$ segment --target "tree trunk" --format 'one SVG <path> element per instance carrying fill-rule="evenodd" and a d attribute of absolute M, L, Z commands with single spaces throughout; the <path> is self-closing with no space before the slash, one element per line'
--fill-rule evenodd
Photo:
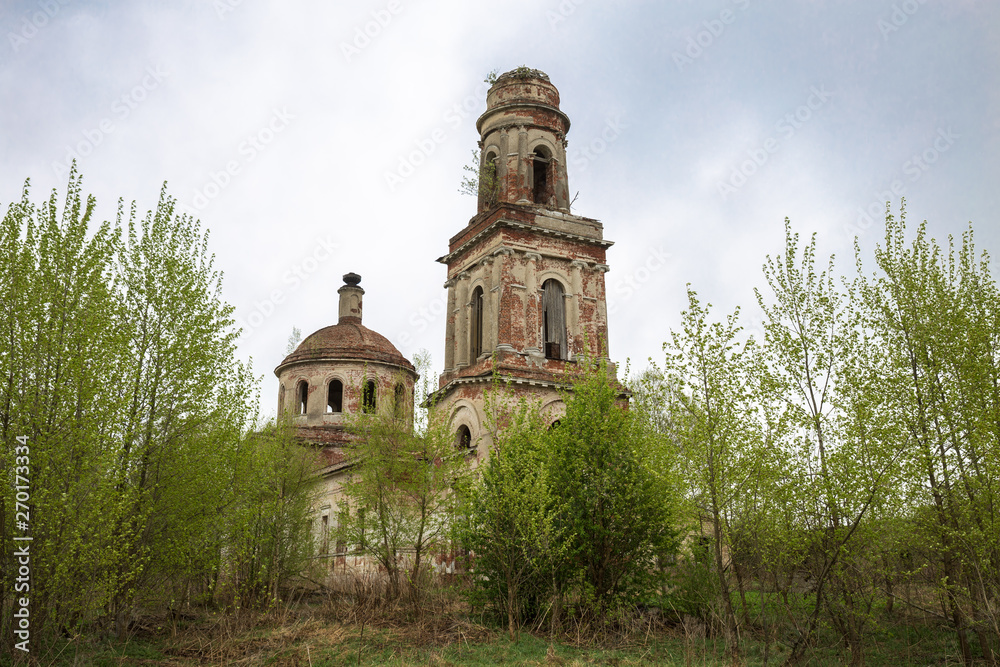
<path fill-rule="evenodd" d="M 508 577 L 507 588 L 507 604 L 508 626 L 509 637 L 511 641 L 515 641 L 515 592 L 516 588 L 513 581 Z"/>
<path fill-rule="evenodd" d="M 731 595 L 725 569 L 722 551 L 722 542 L 721 513 L 717 508 L 713 508 L 713 516 L 714 524 L 713 528 L 715 548 L 714 558 L 719 584 L 720 596 L 725 616 L 725 634 L 727 649 L 734 666 L 742 663 L 740 652 L 738 625 L 732 604 Z"/>

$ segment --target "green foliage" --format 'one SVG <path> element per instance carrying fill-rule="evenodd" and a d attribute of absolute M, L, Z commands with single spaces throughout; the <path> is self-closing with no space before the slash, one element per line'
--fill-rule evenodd
<path fill-rule="evenodd" d="M 963 661 L 973 658 L 971 630 L 978 636 L 981 652 L 1000 642 L 1000 617 L 993 602 L 1000 594 L 1000 521 L 997 501 L 1000 490 L 1000 393 L 996 390 L 1000 383 L 1000 294 L 990 270 L 988 255 L 976 251 L 971 226 L 959 243 L 950 238 L 947 251 L 927 236 L 925 223 L 918 226 L 912 242 L 907 240 L 904 209 L 898 219 L 887 212 L 884 242 L 875 252 L 878 274 L 857 279 L 855 292 L 867 315 L 864 323 L 882 354 L 877 369 L 884 379 L 881 385 L 882 400 L 893 417 L 891 427 L 898 435 L 901 469 L 897 515 L 909 522 L 921 538 L 908 554 L 922 553 L 928 581 L 944 599 L 948 620 L 955 631 Z"/>
<path fill-rule="evenodd" d="M 674 584 L 662 599 L 681 613 L 699 616 L 724 632 L 732 660 L 743 660 L 741 647 L 749 631 L 786 652 L 789 665 L 807 662 L 820 641 L 837 641 L 847 662 L 864 665 L 886 615 L 899 613 L 899 604 L 926 612 L 933 605 L 954 629 L 959 653 L 965 664 L 1000 647 L 1000 626 L 992 601 L 1000 594 L 996 464 L 1000 334 L 999 295 L 985 254 L 976 254 L 971 230 L 944 252 L 919 225 L 914 241 L 908 240 L 903 219 L 887 213 L 885 242 L 876 251 L 877 273 L 864 276 L 858 251 L 858 278 L 839 284 L 831 259 L 824 270 L 816 269 L 816 240 L 802 247 L 786 220 L 785 253 L 764 263 L 768 294 L 757 292 L 764 318 L 762 343 L 741 337 L 737 314 L 715 323 L 691 291 L 681 330 L 673 334 L 663 372 L 653 366 L 641 379 L 640 412 L 660 438 L 663 465 L 676 465 L 685 480 L 686 515 L 693 528 L 683 557 L 670 573 Z"/>
<path fill-rule="evenodd" d="M 887 212 L 885 239 L 875 252 L 876 273 L 837 282 L 832 260 L 819 271 L 815 238 L 803 247 L 786 223 L 784 252 L 764 264 L 768 292 L 757 294 L 765 318 L 761 342 L 745 338 L 736 313 L 718 321 L 690 288 L 680 327 L 665 346 L 665 363 L 636 377 L 630 408 L 605 364 L 580 360 L 558 426 L 550 428 L 531 402 L 510 404 L 500 386 L 487 397 L 492 450 L 474 478 L 439 413 L 419 408 L 412 425 L 394 414 L 359 414 L 353 426 L 358 437 L 338 536 L 372 556 L 386 570 L 394 592 L 421 596 L 428 555 L 446 547 L 454 528 L 470 554 L 474 603 L 504 617 L 512 638 L 524 626 L 559 628 L 563 620 L 621 620 L 623 610 L 654 601 L 684 624 L 724 638 L 729 662 L 781 659 L 791 664 L 826 660 L 868 665 L 930 642 L 967 663 L 1000 649 L 1000 389 L 1000 295 L 987 256 L 976 249 L 971 230 L 945 248 Z M 124 634 L 138 609 L 171 610 L 212 601 L 267 608 L 278 601 L 286 584 L 309 567 L 313 464 L 285 424 L 257 427 L 255 380 L 235 355 L 235 332 L 204 233 L 163 190 L 156 208 L 141 219 L 120 204 L 116 223 L 97 224 L 75 168 L 64 199 L 32 204 L 28 186 L 0 223 L 0 465 L 0 561 L 13 562 L 15 446 L 20 435 L 29 442 L 32 628 L 40 642 L 90 632 Z M 0 634 L 11 637 L 13 576 L 0 571 Z M 952 646 L 933 638 L 916 613 L 952 628 Z M 915 662 L 940 661 L 938 656 L 914 651 Z"/>
<path fill-rule="evenodd" d="M 595 598 L 597 609 L 602 615 L 620 606 L 637 604 L 643 591 L 649 588 L 657 559 L 675 552 L 677 532 L 669 509 L 675 490 L 664 483 L 664 478 L 654 474 L 649 455 L 654 443 L 643 422 L 628 410 L 622 388 L 611 380 L 606 362 L 592 363 L 581 359 L 582 370 L 565 399 L 566 413 L 557 426 L 546 433 L 546 446 L 550 454 L 549 478 L 557 500 L 562 506 L 560 521 L 574 537 L 570 551 L 571 562 Z"/>
<path fill-rule="evenodd" d="M 564 509 L 551 490 L 548 476 L 545 426 L 536 407 L 522 401 L 511 414 L 504 415 L 506 426 L 503 430 L 495 429 L 494 448 L 482 469 L 481 476 L 470 490 L 463 510 L 468 520 L 461 528 L 461 538 L 467 548 L 475 554 L 476 602 L 491 606 L 506 618 L 511 637 L 528 620 L 542 613 L 541 606 L 555 585 L 553 578 L 567 567 L 567 555 L 574 537 L 566 526 L 556 522 Z"/>
<path fill-rule="evenodd" d="M 120 202 L 115 223 L 93 221 L 94 199 L 82 195 L 82 180 L 74 166 L 61 207 L 55 191 L 43 205 L 32 205 L 27 182 L 20 201 L 9 207 L 0 228 L 0 439 L 0 462 L 5 473 L 0 495 L 0 560 L 9 563 L 14 542 L 13 451 L 17 436 L 26 436 L 29 446 L 32 636 L 41 642 L 58 632 L 73 633 L 90 628 L 125 632 L 137 608 L 175 607 L 212 598 L 224 562 L 226 541 L 236 522 L 238 499 L 255 496 L 260 487 L 248 484 L 244 456 L 256 418 L 256 380 L 236 356 L 232 309 L 220 299 L 221 275 L 214 269 L 206 235 L 195 220 L 175 212 L 175 202 L 163 189 L 155 209 L 139 220 L 134 204 L 128 211 Z M 0 584 L 0 631 L 10 637 L 12 574 L 5 567 Z"/>
<path fill-rule="evenodd" d="M 509 73 L 513 78 L 520 79 L 526 79 L 534 77 L 536 72 L 537 71 L 524 65 L 517 67 Z"/>
<path fill-rule="evenodd" d="M 357 415 L 350 425 L 356 438 L 351 448 L 352 473 L 342 486 L 343 498 L 339 512 L 338 539 L 373 557 L 384 569 L 388 577 L 390 596 L 396 597 L 403 591 L 404 575 L 414 602 L 419 599 L 430 556 L 445 545 L 453 512 L 454 497 L 452 490 L 466 472 L 464 452 L 457 451 L 441 415 L 419 408 L 413 422 L 383 412 Z M 420 355 L 417 367 L 425 371 L 425 397 L 429 387 L 429 355 Z M 412 558 L 408 573 L 400 560 L 403 553 Z"/>
<path fill-rule="evenodd" d="M 237 608 L 272 605 L 279 602 L 282 589 L 297 576 L 308 572 L 310 560 L 315 553 L 312 530 L 314 480 L 312 474 L 318 464 L 306 449 L 300 446 L 291 427 L 272 424 L 242 440 L 233 458 L 231 472 L 232 503 L 226 513 L 227 522 L 221 535 L 225 586 Z"/>
<path fill-rule="evenodd" d="M 536 407 L 524 402 L 512 407 L 499 396 L 491 397 L 494 448 L 465 509 L 468 519 L 466 540 L 476 557 L 476 584 L 485 601 L 507 618 L 509 632 L 551 611 L 553 628 L 558 627 L 563 600 L 572 600 L 602 618 L 638 604 L 656 582 L 658 560 L 676 552 L 677 534 L 671 510 L 674 491 L 652 467 L 650 433 L 645 423 L 628 410 L 620 387 L 610 379 L 606 364 L 581 361 L 582 370 L 565 396 L 566 412 L 557 425 L 546 429 Z"/>
<path fill-rule="evenodd" d="M 488 209 L 497 203 L 500 189 L 500 181 L 497 169 L 497 164 L 493 161 L 484 161 L 479 150 L 472 150 L 472 163 L 464 166 L 463 170 L 468 173 L 462 178 L 459 190 L 461 194 L 473 196 L 482 200 L 484 208 Z"/>
<path fill-rule="evenodd" d="M 794 644 L 793 656 L 801 656 L 819 626 L 822 610 L 840 633 L 855 665 L 863 663 L 864 635 L 870 628 L 874 572 L 867 554 L 877 534 L 872 515 L 885 503 L 888 484 L 892 481 L 896 446 L 883 428 L 885 415 L 871 390 L 865 352 L 871 353 L 860 327 L 855 303 L 847 302 L 836 285 L 832 257 L 825 271 L 816 271 L 816 237 L 798 254 L 798 235 L 792 233 L 787 219 L 785 256 L 767 260 L 763 270 L 774 297 L 768 302 L 758 291 L 758 301 L 766 317 L 764 346 L 769 376 L 777 395 L 785 397 L 786 441 L 803 508 L 798 521 L 809 530 L 800 532 L 800 539 L 813 580 L 817 602 L 805 630 Z"/>
<path fill-rule="evenodd" d="M 681 586 L 688 589 L 685 604 L 690 606 L 697 597 L 692 590 L 700 587 L 691 584 L 711 580 L 711 589 L 703 592 L 703 605 L 718 618 L 734 661 L 739 659 L 738 624 L 732 598 L 727 556 L 733 553 L 733 528 L 754 511 L 753 483 L 763 474 L 768 458 L 764 442 L 764 425 L 758 417 L 751 388 L 756 350 L 752 343 L 742 344 L 739 339 L 738 311 L 722 322 L 710 322 L 709 307 L 702 305 L 694 291 L 688 287 L 688 309 L 682 313 L 682 331 L 672 333 L 672 342 L 664 345 L 665 357 L 663 411 L 671 415 L 671 429 L 663 445 L 677 449 L 676 459 L 684 473 L 690 509 L 691 551 Z"/>

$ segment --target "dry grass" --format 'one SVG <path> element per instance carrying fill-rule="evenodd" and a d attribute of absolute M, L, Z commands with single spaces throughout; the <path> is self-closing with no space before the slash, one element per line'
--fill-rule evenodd
<path fill-rule="evenodd" d="M 135 635 L 125 642 L 76 637 L 60 645 L 47 657 L 35 662 L 40 665 L 164 665 L 172 667 L 199 665 L 307 665 L 311 667 L 364 664 L 392 664 L 396 665 L 509 664 L 558 665 L 595 664 L 643 665 L 648 664 L 725 665 L 724 645 L 705 624 L 692 618 L 680 618 L 669 628 L 661 615 L 649 611 L 608 623 L 582 613 L 575 604 L 564 610 L 562 630 L 556 638 L 547 634 L 547 627 L 525 628 L 514 642 L 508 638 L 505 629 L 477 623 L 459 589 L 432 585 L 417 597 L 409 591 L 390 597 L 383 580 L 373 575 L 339 579 L 338 585 L 307 598 L 285 603 L 268 610 L 192 610 L 188 614 L 140 618 Z M 869 665 L 947 663 L 954 653 L 949 634 L 929 624 L 908 619 L 897 626 L 889 625 L 873 639 Z M 746 665 L 777 664 L 785 657 L 781 645 L 766 645 L 747 635 Z M 817 665 L 840 664 L 844 654 L 832 640 L 817 648 L 809 660 Z"/>

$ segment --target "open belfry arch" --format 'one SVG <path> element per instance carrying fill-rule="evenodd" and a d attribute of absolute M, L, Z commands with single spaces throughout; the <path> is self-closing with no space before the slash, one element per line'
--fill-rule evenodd
<path fill-rule="evenodd" d="M 565 154 L 570 120 L 559 108 L 559 93 L 544 73 L 523 67 L 500 75 L 487 93 L 487 108 L 477 121 L 482 164 L 477 214 L 449 242 L 449 252 L 437 260 L 447 266 L 447 314 L 444 369 L 438 390 L 431 400 L 435 410 L 442 411 L 459 444 L 477 448 L 479 458 L 487 456 L 492 443 L 487 431 L 485 399 L 495 371 L 518 394 L 537 399 L 552 420 L 563 410 L 559 392 L 567 373 L 586 350 L 591 356 L 607 358 L 606 249 L 613 243 L 604 239 L 600 221 L 571 214 Z"/>

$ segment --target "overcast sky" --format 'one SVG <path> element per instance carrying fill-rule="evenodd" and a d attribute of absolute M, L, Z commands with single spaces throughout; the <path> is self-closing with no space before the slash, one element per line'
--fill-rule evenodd
<path fill-rule="evenodd" d="M 406 357 L 427 348 L 440 372 L 444 348 L 445 266 L 434 262 L 475 212 L 475 201 L 457 190 L 476 143 L 475 119 L 485 110 L 486 74 L 525 65 L 545 71 L 561 93 L 561 108 L 569 117 L 569 187 L 577 214 L 602 220 L 607 238 L 611 357 L 641 370 L 677 326 L 689 281 L 720 317 L 740 304 L 750 329 L 758 319 L 752 288 L 761 285 L 764 256 L 782 251 L 784 217 L 804 236 L 817 232 L 822 256 L 835 253 L 844 272 L 853 270 L 852 243 L 856 233 L 867 252 L 879 241 L 881 215 L 864 215 L 905 194 L 909 221 L 925 220 L 939 240 L 974 223 L 979 245 L 1000 255 L 1000 4 L 994 0 L 628 1 L 565 0 L 497 2 L 233 0 L 0 0 L 0 203 L 5 211 L 29 176 L 38 202 L 55 186 L 64 194 L 68 161 L 77 155 L 86 190 L 98 196 L 100 218 L 113 219 L 118 197 L 152 208 L 162 184 L 209 229 L 218 267 L 225 272 L 224 295 L 245 327 L 239 350 L 261 376 L 264 413 L 275 410 L 277 385 L 274 374 L 294 325 L 306 334 L 336 321 L 340 277 L 351 270 L 363 276 L 366 325 L 388 337 Z"/>

